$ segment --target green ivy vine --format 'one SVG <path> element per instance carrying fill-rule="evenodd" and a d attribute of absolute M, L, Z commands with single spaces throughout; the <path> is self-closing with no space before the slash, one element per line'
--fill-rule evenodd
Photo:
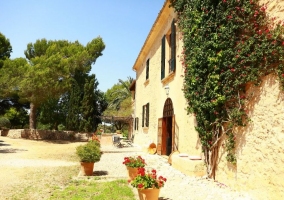
<path fill-rule="evenodd" d="M 172 6 L 175 10 L 178 16 L 177 25 L 181 34 L 181 39 L 184 45 L 181 60 L 184 70 L 184 94 L 188 102 L 188 111 L 196 116 L 197 124 L 196 129 L 198 133 L 202 144 L 208 171 L 208 175 L 215 178 L 216 163 L 218 158 L 218 151 L 221 139 L 223 135 L 227 135 L 226 143 L 227 161 L 235 164 L 237 161 L 235 153 L 235 142 L 236 136 L 233 129 L 238 126 L 245 126 L 249 119 L 245 107 L 245 103 L 248 98 L 245 94 L 245 87 L 247 83 L 260 84 L 262 77 L 271 73 L 277 74 L 282 87 L 284 89 L 284 75 L 283 60 L 284 44 L 282 36 L 284 32 L 283 29 L 283 23 L 275 18 L 269 19 L 266 12 L 266 5 L 259 5 L 257 0 L 170 0 Z"/>

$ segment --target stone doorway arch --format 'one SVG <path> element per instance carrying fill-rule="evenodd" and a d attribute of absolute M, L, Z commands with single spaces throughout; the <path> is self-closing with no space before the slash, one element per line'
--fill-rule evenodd
<path fill-rule="evenodd" d="M 174 144 L 175 133 L 174 128 L 175 121 L 174 114 L 174 109 L 172 101 L 170 98 L 167 98 L 164 104 L 163 111 L 163 117 L 158 119 L 158 137 L 157 154 L 162 155 L 170 155 L 173 150 Z"/>

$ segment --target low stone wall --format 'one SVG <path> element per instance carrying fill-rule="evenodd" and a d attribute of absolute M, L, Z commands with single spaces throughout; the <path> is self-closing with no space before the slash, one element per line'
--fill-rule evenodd
<path fill-rule="evenodd" d="M 113 142 L 112 143 L 112 138 L 113 134 L 103 134 L 100 136 L 100 140 L 101 144 L 108 146 L 111 146 Z"/>
<path fill-rule="evenodd" d="M 4 136 L 6 136 L 12 138 L 23 138 L 35 140 L 63 140 L 88 141 L 88 133 L 80 133 L 72 131 L 65 131 L 47 130 L 27 129 L 11 129 L 5 131 L 5 135 L 3 134 L 1 130 L 1 135 Z"/>

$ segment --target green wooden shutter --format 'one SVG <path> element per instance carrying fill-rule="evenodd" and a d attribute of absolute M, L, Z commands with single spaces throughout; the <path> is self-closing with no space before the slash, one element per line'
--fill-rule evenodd
<path fill-rule="evenodd" d="M 139 125 L 138 127 L 139 123 L 139 118 L 137 116 L 137 122 L 136 120 L 137 125 L 136 126 L 138 131 L 139 127 L 138 129 Z"/>
<path fill-rule="evenodd" d="M 144 106 L 142 106 L 142 127 L 144 127 Z"/>
<path fill-rule="evenodd" d="M 149 78 L 149 58 L 146 62 L 146 80 L 150 79 Z"/>
<path fill-rule="evenodd" d="M 170 67 L 170 71 L 175 71 L 176 63 L 176 34 L 175 19 L 173 19 L 171 26 L 171 56 Z"/>
<path fill-rule="evenodd" d="M 164 35 L 162 39 L 161 46 L 161 81 L 164 77 L 165 79 L 165 40 L 166 36 Z"/>
<path fill-rule="evenodd" d="M 147 103 L 146 106 L 146 127 L 149 127 L 149 103 Z"/>

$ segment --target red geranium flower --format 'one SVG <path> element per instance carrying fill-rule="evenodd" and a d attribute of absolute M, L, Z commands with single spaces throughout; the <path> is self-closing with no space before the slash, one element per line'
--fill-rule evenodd
<path fill-rule="evenodd" d="M 129 183 L 134 187 L 139 189 L 156 188 L 160 188 L 164 186 L 164 183 L 168 180 L 162 176 L 159 176 L 158 179 L 156 173 L 158 172 L 154 169 L 145 171 L 147 170 L 144 168 L 138 168 L 138 175 Z"/>

